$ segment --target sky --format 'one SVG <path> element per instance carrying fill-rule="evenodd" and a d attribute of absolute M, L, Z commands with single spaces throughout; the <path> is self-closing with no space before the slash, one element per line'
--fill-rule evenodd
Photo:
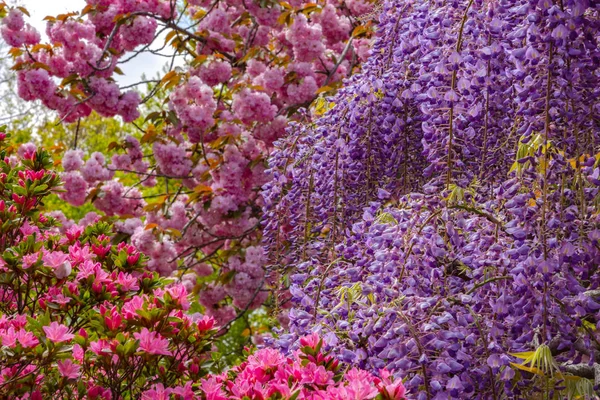
<path fill-rule="evenodd" d="M 26 18 L 26 22 L 31 24 L 42 34 L 43 42 L 46 37 L 45 35 L 46 21 L 42 20 L 49 15 L 57 16 L 55 15 L 76 11 L 80 11 L 84 8 L 86 4 L 84 0 L 26 0 L 8 1 L 11 6 L 16 4 L 26 7 L 32 18 Z M 114 78 L 120 86 L 128 85 L 139 81 L 143 73 L 147 78 L 151 78 L 155 77 L 156 72 L 159 72 L 168 59 L 147 53 L 144 53 L 127 63 L 119 66 L 124 73 L 123 77 L 115 74 Z M 160 37 L 157 41 L 160 47 L 164 42 Z"/>

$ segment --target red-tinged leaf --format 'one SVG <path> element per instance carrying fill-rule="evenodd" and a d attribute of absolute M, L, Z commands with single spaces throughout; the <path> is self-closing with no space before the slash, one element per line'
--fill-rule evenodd
<path fill-rule="evenodd" d="M 151 224 L 146 225 L 144 229 L 146 230 L 150 230 L 158 227 L 158 224 L 154 223 L 149 223 Z"/>
<path fill-rule="evenodd" d="M 10 49 L 8 53 L 14 58 L 15 58 L 23 54 L 23 50 L 19 48 L 14 47 Z M 23 62 L 22 62 L 18 64 L 23 64 Z"/>
<path fill-rule="evenodd" d="M 205 194 L 212 193 L 212 187 L 205 185 L 200 184 L 194 188 L 194 192 L 201 194 Z"/>
<path fill-rule="evenodd" d="M 166 74 L 165 75 L 161 80 L 161 84 L 164 83 L 168 82 L 170 80 L 177 74 L 176 71 L 172 71 L 174 70 L 170 71 Z"/>
<path fill-rule="evenodd" d="M 47 65 L 43 63 L 39 62 L 34 62 L 31 66 L 36 69 L 43 69 L 49 71 L 50 71 L 50 67 Z"/>
<path fill-rule="evenodd" d="M 69 91 L 69 93 L 76 97 L 81 98 L 85 98 L 86 96 L 86 95 L 81 89 L 74 87 L 72 87 Z"/>
<path fill-rule="evenodd" d="M 18 7 L 17 7 L 21 12 L 29 17 L 31 17 L 30 13 L 28 11 L 25 7 L 20 6 Z"/>
<path fill-rule="evenodd" d="M 82 16 L 84 16 L 95 9 L 95 7 L 93 5 L 89 4 L 85 6 L 81 13 Z"/>
<path fill-rule="evenodd" d="M 62 22 L 64 22 L 71 17 L 74 16 L 78 15 L 78 12 L 70 12 L 72 13 L 60 14 L 55 18 L 58 20 Z"/>
<path fill-rule="evenodd" d="M 35 44 L 30 50 L 31 53 L 36 53 L 40 51 L 42 49 L 50 50 L 52 48 L 47 44 Z"/>
<path fill-rule="evenodd" d="M 171 78 L 167 84 L 165 85 L 165 89 L 167 90 L 172 88 L 178 85 L 181 80 L 181 76 L 179 75 L 175 75 L 175 77 Z"/>
<path fill-rule="evenodd" d="M 192 17 L 192 19 L 197 20 L 202 18 L 206 15 L 206 11 L 201 9 L 195 13 Z"/>
<path fill-rule="evenodd" d="M 195 57 L 191 64 L 195 67 L 205 62 L 208 57 L 207 55 L 200 55 L 196 57 Z"/>
<path fill-rule="evenodd" d="M 110 143 L 107 148 L 109 149 L 107 150 L 111 150 L 116 148 L 120 146 L 119 145 L 116 141 L 114 141 Z"/>
<path fill-rule="evenodd" d="M 174 228 L 167 228 L 166 231 L 179 238 L 183 236 L 182 235 L 181 231 L 178 230 Z"/>
<path fill-rule="evenodd" d="M 313 3 L 309 3 L 308 5 L 304 7 L 301 11 L 301 13 L 307 16 L 312 13 L 314 12 L 319 13 L 321 12 L 321 8 L 317 5 Z"/>
<path fill-rule="evenodd" d="M 294 71 L 287 73 L 285 77 L 284 78 L 284 82 L 287 84 L 291 83 L 297 80 L 298 76 L 298 74 Z"/>
<path fill-rule="evenodd" d="M 278 24 L 282 25 L 286 23 L 292 11 L 286 11 L 282 13 L 281 13 L 277 20 Z"/>
<path fill-rule="evenodd" d="M 154 122 L 155 121 L 161 117 L 162 113 L 157 111 L 153 112 L 152 112 L 147 115 L 144 121 L 144 123 L 150 121 Z"/>
<path fill-rule="evenodd" d="M 331 86 L 325 85 L 327 86 L 323 86 L 316 91 L 316 95 L 317 94 L 328 92 L 334 90 L 335 88 Z"/>
<path fill-rule="evenodd" d="M 169 32 L 165 37 L 164 43 L 166 44 L 178 33 L 174 30 L 173 30 Z"/>
<path fill-rule="evenodd" d="M 64 87 L 65 86 L 69 84 L 78 79 L 78 74 L 72 74 L 62 80 L 60 85 Z"/>
<path fill-rule="evenodd" d="M 367 28 L 363 25 L 359 25 L 352 31 L 352 35 L 351 36 L 356 38 L 367 33 Z"/>

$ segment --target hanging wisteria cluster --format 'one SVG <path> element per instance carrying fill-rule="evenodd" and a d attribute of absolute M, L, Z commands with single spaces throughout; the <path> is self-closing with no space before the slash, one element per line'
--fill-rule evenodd
<path fill-rule="evenodd" d="M 289 314 L 292 334 L 281 334 L 275 343 L 286 348 L 300 332 L 320 331 L 329 346 L 339 349 L 342 359 L 374 370 L 386 366 L 405 379 L 406 389 L 419 399 L 476 398 L 480 399 L 589 396 L 600 383 L 600 270 L 599 180 L 600 108 L 600 2 L 593 0 L 462 0 L 444 1 L 392 0 L 385 2 L 371 58 L 330 102 L 331 110 L 313 124 L 293 127 L 270 161 L 272 181 L 265 186 L 266 242 L 271 264 L 279 269 L 288 284 L 293 307 Z"/>

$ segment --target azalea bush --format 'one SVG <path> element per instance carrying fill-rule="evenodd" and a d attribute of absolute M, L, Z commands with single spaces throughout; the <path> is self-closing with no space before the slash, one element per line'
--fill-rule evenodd
<path fill-rule="evenodd" d="M 294 307 L 289 311 L 291 333 L 283 332 L 272 344 L 286 349 L 300 333 L 319 331 L 328 345 L 336 347 L 344 360 L 374 371 L 385 366 L 404 378 L 407 391 L 419 399 L 458 398 L 594 398 L 600 382 L 599 309 L 599 158 L 596 153 L 600 134 L 598 99 L 600 70 L 598 1 L 450 1 L 428 2 L 401 0 L 385 2 L 371 58 L 337 95 L 329 99 L 330 111 L 313 124 L 297 124 L 270 160 L 272 179 L 265 187 L 266 221 L 265 237 L 271 264 L 285 272 Z"/>
<path fill-rule="evenodd" d="M 323 341 L 315 334 L 299 339 L 300 348 L 291 357 L 285 357 L 279 351 L 269 348 L 260 350 L 249 356 L 247 361 L 220 375 L 213 375 L 202 380 L 200 387 L 207 399 L 217 400 L 238 399 L 324 399 L 399 400 L 404 399 L 405 389 L 400 380 L 395 381 L 386 370 L 380 371 L 380 377 L 376 377 L 368 372 L 354 368 L 345 371 L 340 368 L 341 364 L 332 356 L 323 351 Z M 167 395 L 180 392 L 165 390 L 160 386 L 144 395 L 157 394 Z"/>
<path fill-rule="evenodd" d="M 4 145 L 0 155 L 1 181 L 0 204 L 2 223 L 0 286 L 0 391 L 2 397 L 85 398 L 134 398 L 157 382 L 168 387 L 176 386 L 206 374 L 205 364 L 210 361 L 211 337 L 215 332 L 213 319 L 186 314 L 190 306 L 185 288 L 179 284 L 170 284 L 145 269 L 146 257 L 131 245 L 111 242 L 110 226 L 104 223 L 72 227 L 63 234 L 57 228 L 56 220 L 41 211 L 45 197 L 61 183 L 58 175 L 51 171 L 52 161 L 45 151 L 20 149 L 20 155 L 8 155 L 9 146 Z"/>

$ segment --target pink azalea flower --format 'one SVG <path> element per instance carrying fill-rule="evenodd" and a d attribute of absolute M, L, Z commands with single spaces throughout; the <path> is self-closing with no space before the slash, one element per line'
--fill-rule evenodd
<path fill-rule="evenodd" d="M 24 315 L 21 314 L 16 316 L 11 320 L 11 325 L 17 329 L 19 329 L 24 328 L 27 323 L 27 317 Z"/>
<path fill-rule="evenodd" d="M 266 348 L 249 357 L 248 361 L 250 366 L 254 365 L 260 368 L 268 369 L 276 367 L 285 362 L 285 358 L 282 353 L 278 351 L 273 349 Z"/>
<path fill-rule="evenodd" d="M 139 346 L 141 350 L 150 354 L 163 355 L 172 355 L 171 351 L 168 350 L 169 343 L 167 339 L 162 338 L 158 333 L 149 331 L 147 328 L 143 328 L 141 332 L 137 332 L 133 334 L 135 338 L 139 340 L 140 342 Z"/>
<path fill-rule="evenodd" d="M 70 275 L 72 268 L 70 263 L 68 260 L 69 256 L 63 252 L 58 251 L 54 252 L 48 252 L 43 255 L 43 260 L 46 265 L 54 269 L 56 277 L 62 279 Z"/>
<path fill-rule="evenodd" d="M 317 333 L 313 333 L 310 335 L 305 336 L 301 338 L 300 339 L 300 344 L 303 346 L 308 346 L 312 348 L 313 349 L 315 349 L 319 343 L 321 339 Z"/>
<path fill-rule="evenodd" d="M 176 302 L 181 306 L 183 310 L 188 310 L 190 306 L 190 303 L 188 299 L 188 294 L 184 286 L 180 284 L 170 286 L 167 291 Z"/>
<path fill-rule="evenodd" d="M 69 379 L 75 379 L 79 377 L 81 367 L 78 365 L 73 363 L 71 359 L 65 359 L 67 360 L 57 361 L 58 369 L 61 375 Z"/>
<path fill-rule="evenodd" d="M 54 303 L 62 305 L 67 304 L 71 301 L 71 298 L 69 298 L 65 296 L 61 293 L 55 295 L 51 298 L 51 302 Z"/>
<path fill-rule="evenodd" d="M 343 398 L 360 400 L 361 399 L 370 399 L 376 397 L 379 392 L 377 388 L 372 385 L 373 381 L 373 377 L 368 372 L 359 370 L 353 367 L 345 376 L 345 377 L 349 384 L 345 388 L 346 392 L 346 396 Z"/>
<path fill-rule="evenodd" d="M 84 353 L 83 349 L 79 344 L 75 344 L 74 346 L 73 344 L 72 354 L 75 360 L 82 362 L 84 358 Z"/>
<path fill-rule="evenodd" d="M 213 328 L 215 324 L 215 322 L 214 318 L 206 315 L 205 314 L 199 322 L 198 320 L 198 327 L 200 331 L 207 331 Z"/>
<path fill-rule="evenodd" d="M 206 395 L 206 400 L 229 400 L 224 394 L 222 388 L 222 384 L 214 377 L 209 377 L 211 378 L 201 380 L 201 388 L 202 392 Z"/>
<path fill-rule="evenodd" d="M 76 277 L 77 280 L 87 279 L 86 278 L 95 274 L 98 268 L 100 268 L 100 264 L 99 263 L 95 263 L 89 260 L 87 260 L 79 266 L 79 271 Z"/>
<path fill-rule="evenodd" d="M 16 345 L 17 339 L 17 335 L 15 330 L 12 326 L 9 328 L 4 332 L 0 333 L 0 339 L 2 346 L 6 346 L 9 348 L 15 347 Z"/>
<path fill-rule="evenodd" d="M 26 221 L 20 229 L 21 232 L 24 236 L 28 236 L 34 233 L 38 233 L 39 234 L 40 232 L 38 227 L 30 225 L 29 222 Z"/>
<path fill-rule="evenodd" d="M 37 261 L 39 257 L 39 253 L 31 253 L 33 254 L 28 254 L 22 257 L 22 263 L 23 269 L 27 269 L 31 267 Z"/>
<path fill-rule="evenodd" d="M 116 282 L 118 284 L 122 287 L 119 288 L 123 291 L 137 291 L 139 288 L 138 282 L 136 278 L 129 274 L 125 273 L 121 271 L 118 275 Z"/>
<path fill-rule="evenodd" d="M 17 339 L 22 346 L 27 348 L 28 347 L 35 347 L 39 342 L 36 336 L 32 333 L 22 329 L 17 332 Z"/>
<path fill-rule="evenodd" d="M 123 305 L 121 311 L 125 319 L 129 320 L 134 319 L 138 317 L 137 311 L 142 309 L 144 302 L 144 297 L 137 295 L 129 301 Z"/>
<path fill-rule="evenodd" d="M 142 393 L 142 400 L 169 400 L 172 390 L 168 388 L 164 388 L 163 384 L 159 383 L 155 385 L 154 384 L 153 388 Z"/>
<path fill-rule="evenodd" d="M 111 353 L 110 344 L 107 340 L 103 339 L 99 339 L 101 340 L 94 341 L 90 343 L 90 350 L 94 353 L 98 355 L 105 355 L 109 353 Z"/>
<path fill-rule="evenodd" d="M 319 385 L 325 385 L 333 383 L 333 373 L 327 370 L 322 366 L 317 366 L 313 363 L 309 363 L 302 372 L 302 379 L 301 383 L 309 383 Z"/>
<path fill-rule="evenodd" d="M 60 324 L 55 321 L 48 326 L 44 326 L 43 329 L 46 334 L 47 338 L 51 341 L 57 343 L 71 340 L 74 336 L 65 325 Z"/>
<path fill-rule="evenodd" d="M 173 388 L 171 393 L 175 395 L 180 396 L 185 400 L 191 400 L 196 399 L 192 386 L 192 382 L 188 381 L 184 386 L 178 386 L 174 388 Z"/>
<path fill-rule="evenodd" d="M 90 246 L 86 245 L 82 247 L 79 243 L 74 244 L 76 245 L 69 246 L 69 254 L 71 259 L 73 263 L 78 264 L 92 259 L 94 255 L 90 250 Z"/>
<path fill-rule="evenodd" d="M 64 262 L 68 260 L 69 256 L 66 254 L 60 251 L 55 251 L 57 252 L 48 252 L 43 255 L 43 260 L 46 265 L 54 269 L 55 269 L 61 266 Z"/>
<path fill-rule="evenodd" d="M 392 381 L 392 375 L 388 370 L 384 369 L 380 371 L 381 382 L 379 385 L 379 389 L 382 394 L 387 394 L 388 398 L 392 400 L 400 400 L 405 399 L 406 390 L 402 383 L 403 382 L 399 379 L 395 381 Z"/>

